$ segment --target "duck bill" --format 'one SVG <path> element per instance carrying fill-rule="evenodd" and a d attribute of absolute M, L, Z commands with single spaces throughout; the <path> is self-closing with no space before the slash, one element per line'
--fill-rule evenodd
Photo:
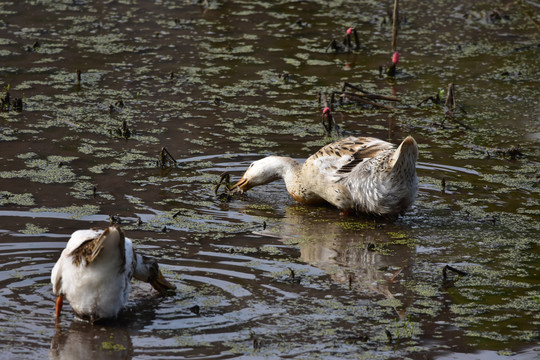
<path fill-rule="evenodd" d="M 248 180 L 244 177 L 242 177 L 239 181 L 230 188 L 230 191 L 234 193 L 243 193 L 251 188 L 251 186 Z"/>
<path fill-rule="evenodd" d="M 165 293 L 168 290 L 172 290 L 176 289 L 176 286 L 175 286 L 165 279 L 165 278 L 161 272 L 160 270 L 157 277 L 157 278 L 151 282 L 152 287 L 161 293 Z"/>

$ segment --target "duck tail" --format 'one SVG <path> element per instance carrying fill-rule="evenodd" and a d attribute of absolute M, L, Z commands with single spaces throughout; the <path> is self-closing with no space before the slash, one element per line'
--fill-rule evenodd
<path fill-rule="evenodd" d="M 398 147 L 390 160 L 390 166 L 393 171 L 410 171 L 414 172 L 416 165 L 416 161 L 418 157 L 418 147 L 416 142 L 412 136 L 407 136 Z"/>

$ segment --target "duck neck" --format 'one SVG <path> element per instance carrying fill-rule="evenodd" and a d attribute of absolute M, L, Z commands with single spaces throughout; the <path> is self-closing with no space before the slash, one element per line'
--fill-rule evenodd
<path fill-rule="evenodd" d="M 148 258 L 145 257 L 139 254 L 134 253 L 136 259 L 133 277 L 138 280 L 147 282 L 150 275 L 149 274 Z"/>
<path fill-rule="evenodd" d="M 297 161 L 289 157 L 278 157 L 279 161 L 276 165 L 276 170 L 277 174 L 282 177 L 285 183 L 288 192 L 293 196 L 298 193 L 300 185 L 299 178 L 300 174 L 301 166 Z"/>

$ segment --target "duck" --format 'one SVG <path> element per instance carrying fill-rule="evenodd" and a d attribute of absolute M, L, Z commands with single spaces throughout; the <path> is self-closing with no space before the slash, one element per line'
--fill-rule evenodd
<path fill-rule="evenodd" d="M 231 193 L 243 193 L 254 187 L 266 184 L 282 178 L 291 197 L 300 204 L 315 204 L 328 203 L 340 209 L 342 214 L 347 215 L 352 213 L 388 217 L 396 217 L 405 213 L 412 205 L 416 197 L 418 186 L 418 180 L 416 172 L 416 162 L 418 158 L 418 146 L 413 136 L 407 136 L 397 148 L 394 144 L 372 137 L 357 137 L 351 136 L 336 141 L 323 147 L 307 159 L 303 164 L 289 157 L 272 155 L 253 162 L 244 173 L 239 181 L 230 187 Z"/>
<path fill-rule="evenodd" d="M 136 253 L 131 240 L 126 237 L 122 229 L 117 224 L 103 229 L 76 230 L 72 235 L 51 272 L 51 281 L 56 301 L 55 307 L 56 319 L 60 317 L 64 298 L 68 301 L 77 316 L 92 323 L 104 319 L 114 319 L 125 306 L 127 302 L 130 289 L 130 280 L 134 278 L 148 283 L 161 294 L 176 288 L 163 275 L 156 260 L 141 254 Z"/>

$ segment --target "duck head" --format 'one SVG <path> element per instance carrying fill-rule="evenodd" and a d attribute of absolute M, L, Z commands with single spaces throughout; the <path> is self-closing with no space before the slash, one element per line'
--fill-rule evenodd
<path fill-rule="evenodd" d="M 250 165 L 239 181 L 229 189 L 234 193 L 242 193 L 252 188 L 253 187 L 266 184 L 281 178 L 282 158 L 277 156 L 270 156 L 265 158 L 255 161 Z"/>
<path fill-rule="evenodd" d="M 165 278 L 159 268 L 158 264 L 156 260 L 142 255 L 138 255 L 137 264 L 135 271 L 134 277 L 137 279 L 151 284 L 151 286 L 159 292 L 163 294 L 168 290 L 173 290 L 177 288 L 168 281 Z"/>

